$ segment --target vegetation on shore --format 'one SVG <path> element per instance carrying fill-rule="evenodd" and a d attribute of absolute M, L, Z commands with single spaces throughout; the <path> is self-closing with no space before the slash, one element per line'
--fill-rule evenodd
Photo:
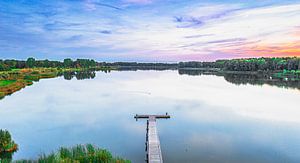
<path fill-rule="evenodd" d="M 214 62 L 180 62 L 179 64 L 179 68 L 218 68 L 223 70 L 232 71 L 271 71 L 292 70 L 300 70 L 300 58 L 296 57 L 286 57 L 284 58 L 254 58 L 240 59 L 222 60 L 218 60 Z"/>
<path fill-rule="evenodd" d="M 300 57 L 287 57 L 285 58 L 254 58 L 242 59 L 222 60 L 218 60 L 214 62 L 179 62 L 179 69 L 206 69 L 223 73 L 233 73 L 231 74 L 252 72 L 259 73 L 265 73 L 272 74 L 271 77 L 276 78 L 284 79 L 288 78 L 294 80 L 300 80 Z"/>
<path fill-rule="evenodd" d="M 33 84 L 33 81 L 38 81 L 41 79 L 49 78 L 53 78 L 68 72 L 80 72 L 92 69 L 95 70 L 105 70 L 103 71 L 114 69 L 111 67 L 105 66 L 93 60 L 87 59 L 77 59 L 75 62 L 71 59 L 66 59 L 62 62 L 58 61 L 40 60 L 36 60 L 33 58 L 29 58 L 25 61 L 15 60 L 0 60 L 0 99 L 4 98 L 4 97 L 13 93 L 25 87 Z M 86 76 L 86 74 L 81 73 L 81 76 Z M 72 78 L 72 76 L 69 77 Z"/>
<path fill-rule="evenodd" d="M 13 155 L 18 149 L 18 145 L 13 141 L 11 136 L 9 132 L 6 130 L 4 130 L 0 129 L 0 162 L 2 162 L 4 160 L 9 161 L 11 160 Z"/>
<path fill-rule="evenodd" d="M 110 152 L 104 149 L 101 149 L 95 146 L 90 144 L 84 145 L 77 145 L 73 147 L 69 148 L 61 147 L 57 152 L 53 152 L 48 155 L 43 154 L 36 160 L 17 160 L 13 162 L 20 163 L 33 163 L 37 162 L 42 163 L 94 163 L 130 163 L 130 161 L 117 157 L 112 156 Z M 18 146 L 12 139 L 10 133 L 6 130 L 0 130 L 0 163 L 8 163 L 12 162 L 12 158 L 14 153 L 18 151 Z"/>
<path fill-rule="evenodd" d="M 53 78 L 59 76 L 63 74 L 65 79 L 70 80 L 75 76 L 79 80 L 87 78 L 95 78 L 95 73 L 91 71 L 99 70 L 104 71 L 108 71 L 116 69 L 124 69 L 138 68 L 145 69 L 149 68 L 154 69 L 167 69 L 171 66 L 176 69 L 177 64 L 151 63 L 122 62 L 109 63 L 103 62 L 97 62 L 93 60 L 89 59 L 80 59 L 74 60 L 67 58 L 62 61 L 37 60 L 33 58 L 29 58 L 25 61 L 19 60 L 0 60 L 0 99 L 17 91 L 27 86 L 32 85 L 34 81 L 38 81 L 45 78 Z"/>
<path fill-rule="evenodd" d="M 183 69 L 196 69 L 205 71 L 209 70 L 223 74 L 265 74 L 271 79 L 278 79 L 298 81 L 300 80 L 300 58 L 294 57 L 289 57 L 287 58 L 254 58 L 242 59 L 222 60 L 218 60 L 214 62 L 183 62 L 170 64 L 164 63 L 148 63 L 126 62 L 113 62 L 115 63 L 98 62 L 88 59 L 78 59 L 73 61 L 72 59 L 65 59 L 61 61 L 37 60 L 33 58 L 29 58 L 25 61 L 13 60 L 0 60 L 0 99 L 17 91 L 29 85 L 33 85 L 33 81 L 38 81 L 45 78 L 53 78 L 63 74 L 66 80 L 71 80 L 75 75 L 77 79 L 92 78 L 96 77 L 92 71 L 83 72 L 89 70 L 101 70 L 105 71 L 116 70 L 144 70 L 153 69 L 157 70 L 176 69 L 182 70 Z"/>
<path fill-rule="evenodd" d="M 201 62 L 195 61 L 189 62 L 169 63 L 148 63 L 126 62 L 115 62 L 111 63 L 101 62 L 97 62 L 93 60 L 87 59 L 81 59 L 73 60 L 68 58 L 61 61 L 37 60 L 33 58 L 29 58 L 25 61 L 15 60 L 0 60 L 0 71 L 10 71 L 15 69 L 34 68 L 55 68 L 62 69 L 73 68 L 77 69 L 88 68 L 93 68 L 97 67 L 114 69 L 131 68 L 146 69 L 150 68 L 155 69 L 172 69 L 177 68 L 181 69 L 186 68 L 206 68 L 217 69 L 225 71 L 281 71 L 285 70 L 290 71 L 296 71 L 293 73 L 298 73 L 297 70 L 300 70 L 300 57 L 266 58 L 263 57 L 261 58 L 234 59 L 228 60 L 218 60 L 214 62 Z"/>
<path fill-rule="evenodd" d="M 0 72 L 0 99 L 15 92 L 20 90 L 25 87 L 33 84 L 34 81 L 38 81 L 41 79 L 49 78 L 53 78 L 61 75 L 68 72 L 72 72 L 76 71 L 77 72 L 84 71 L 87 69 L 71 68 L 66 68 L 62 69 L 58 68 L 27 68 L 23 69 L 16 69 L 8 71 L 4 71 Z"/>
<path fill-rule="evenodd" d="M 131 68 L 146 69 L 162 69 L 177 68 L 178 64 L 176 63 L 148 63 L 126 62 L 115 62 L 111 63 L 103 62 L 96 62 L 95 60 L 89 59 L 81 59 L 73 60 L 69 58 L 65 59 L 62 61 L 50 61 L 46 59 L 47 60 L 37 60 L 34 58 L 29 58 L 25 61 L 19 60 L 6 59 L 8 60 L 0 60 L 0 71 L 10 71 L 15 69 L 34 68 L 75 68 L 79 69 L 86 68 L 97 68 L 102 67 L 100 68 L 115 69 Z"/>
<path fill-rule="evenodd" d="M 117 157 L 112 156 L 112 154 L 108 151 L 104 149 L 101 149 L 95 146 L 90 144 L 85 144 L 87 145 L 77 145 L 73 147 L 69 148 L 62 147 L 56 152 L 54 152 L 48 155 L 42 155 L 36 160 L 19 160 L 14 162 L 19 163 L 29 163 L 33 162 L 46 163 L 98 163 L 130 163 L 130 161 Z"/>
<path fill-rule="evenodd" d="M 74 60 L 68 58 L 63 61 L 64 62 L 58 61 L 41 60 L 37 60 L 34 58 L 29 58 L 25 61 L 19 60 L 0 60 L 0 71 L 10 71 L 15 69 L 34 68 L 79 68 L 89 68 L 103 66 L 93 60 L 87 59 L 77 59 L 76 61 L 72 61 Z"/>

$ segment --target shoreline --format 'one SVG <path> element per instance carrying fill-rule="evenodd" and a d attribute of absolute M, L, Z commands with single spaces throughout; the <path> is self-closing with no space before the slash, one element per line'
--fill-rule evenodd
<path fill-rule="evenodd" d="M 119 71 L 126 70 L 130 71 L 143 70 L 177 70 L 181 74 L 193 75 L 210 74 L 219 76 L 234 75 L 254 75 L 261 79 L 268 81 L 272 80 L 293 81 L 300 81 L 300 71 L 289 71 L 285 70 L 281 71 L 277 70 L 278 71 L 229 71 L 223 70 L 219 68 L 188 68 L 190 67 L 183 68 L 179 68 L 163 66 L 154 67 L 152 66 L 145 66 L 141 67 L 137 66 L 117 66 L 119 67 L 111 66 L 107 66 L 103 67 L 99 66 L 98 67 L 82 68 L 34 68 L 14 69 L 7 71 L 0 71 L 0 100 L 7 96 L 12 94 L 42 79 L 53 78 L 64 75 L 69 72 L 71 76 L 70 80 L 75 74 L 71 72 L 99 71 L 103 71 L 107 72 L 112 71 Z"/>
<path fill-rule="evenodd" d="M 1 71 L 0 74 L 0 100 L 4 98 L 4 97 L 12 94 L 24 88 L 33 84 L 33 82 L 37 82 L 42 79 L 53 78 L 60 76 L 64 73 L 69 72 L 73 72 L 94 71 L 110 71 L 114 69 L 115 68 L 109 67 L 93 67 L 89 68 L 31 68 L 19 69 L 15 69 L 8 71 Z"/>

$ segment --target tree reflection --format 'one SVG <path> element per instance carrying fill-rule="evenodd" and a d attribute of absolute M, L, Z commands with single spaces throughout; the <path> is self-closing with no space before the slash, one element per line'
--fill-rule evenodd
<path fill-rule="evenodd" d="M 183 74 L 196 76 L 199 75 L 210 75 L 223 76 L 226 81 L 237 85 L 243 85 L 247 84 L 256 85 L 262 85 L 267 84 L 273 86 L 281 87 L 286 88 L 295 88 L 299 90 L 300 90 L 300 82 L 299 80 L 295 80 L 291 78 L 283 78 L 285 79 L 279 78 L 275 78 L 271 75 L 273 74 L 263 73 L 246 73 L 248 74 L 242 73 L 225 73 L 214 71 L 194 70 L 185 70 L 179 69 L 178 72 L 181 75 L 185 75 Z"/>
<path fill-rule="evenodd" d="M 90 79 L 94 79 L 96 76 L 96 75 L 95 71 L 70 71 L 68 72 L 63 72 L 62 74 L 65 80 L 70 80 L 74 78 L 74 77 L 78 80 Z"/>

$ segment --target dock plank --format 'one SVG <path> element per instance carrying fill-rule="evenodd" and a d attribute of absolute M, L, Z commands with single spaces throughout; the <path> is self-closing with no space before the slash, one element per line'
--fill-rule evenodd
<path fill-rule="evenodd" d="M 148 122 L 148 130 L 147 134 L 148 138 L 147 144 L 148 148 L 148 162 L 151 163 L 163 163 L 162 155 L 160 145 L 160 143 L 157 130 L 156 124 L 156 120 L 155 116 L 150 116 Z"/>
<path fill-rule="evenodd" d="M 142 119 L 148 119 L 147 122 L 146 144 L 146 153 L 147 151 L 146 159 L 147 163 L 163 163 L 163 160 L 162 155 L 160 142 L 156 125 L 156 119 L 167 119 L 171 116 L 166 113 L 165 115 L 136 115 L 133 117 L 137 120 L 141 118 Z"/>

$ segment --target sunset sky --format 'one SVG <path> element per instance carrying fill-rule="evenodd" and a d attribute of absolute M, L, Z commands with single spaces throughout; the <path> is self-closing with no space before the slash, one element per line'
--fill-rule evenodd
<path fill-rule="evenodd" d="M 161 0 L 56 0 L 0 0 L 0 58 L 7 58 L 24 59 L 28 57 L 35 57 L 39 59 L 51 59 L 60 60 L 64 58 L 91 58 L 101 61 L 128 61 L 151 62 L 168 62 L 194 60 L 209 61 L 218 59 L 269 56 L 300 56 L 300 0 L 294 0 Z"/>

